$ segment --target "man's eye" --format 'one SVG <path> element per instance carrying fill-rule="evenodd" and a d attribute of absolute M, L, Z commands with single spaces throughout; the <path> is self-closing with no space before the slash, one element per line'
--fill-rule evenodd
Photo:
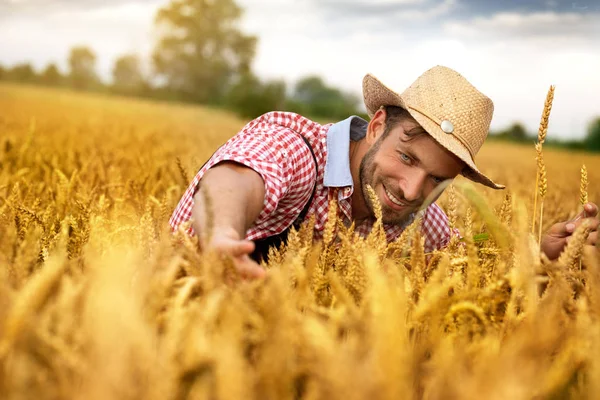
<path fill-rule="evenodd" d="M 406 162 L 410 162 L 411 160 L 409 156 L 408 156 L 404 153 L 400 153 L 400 157 L 402 161 Z"/>
<path fill-rule="evenodd" d="M 434 183 L 438 184 L 444 181 L 444 179 L 442 178 L 436 177 L 432 177 L 432 178 L 434 182 Z"/>

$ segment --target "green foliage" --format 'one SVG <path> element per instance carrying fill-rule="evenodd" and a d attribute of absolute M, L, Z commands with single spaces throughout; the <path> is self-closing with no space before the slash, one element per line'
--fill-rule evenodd
<path fill-rule="evenodd" d="M 567 140 L 557 139 L 550 137 L 546 140 L 545 146 L 549 147 L 566 149 L 576 151 L 583 151 L 600 152 L 600 117 L 598 117 L 589 124 L 586 138 L 582 140 Z M 490 138 L 498 140 L 503 140 L 520 143 L 530 144 L 536 141 L 535 135 L 529 135 L 525 128 L 522 124 L 517 122 L 512 125 L 507 129 L 499 132 L 492 132 Z"/>
<path fill-rule="evenodd" d="M 559 148 L 576 151 L 588 151 L 584 142 L 580 140 L 564 140 L 548 139 L 544 145 L 544 146 L 550 148 Z"/>
<path fill-rule="evenodd" d="M 311 116 L 326 118 L 343 119 L 349 116 L 357 113 L 359 99 L 355 96 L 351 94 L 345 93 L 338 89 L 328 86 L 319 76 L 308 76 L 297 82 L 292 97 L 288 103 L 288 109 L 303 114 L 307 114 Z"/>
<path fill-rule="evenodd" d="M 135 55 L 123 55 L 116 60 L 113 69 L 113 87 L 116 92 L 127 94 L 138 94 L 146 87 L 145 79 L 142 72 L 139 58 Z"/>
<path fill-rule="evenodd" d="M 585 146 L 588 150 L 595 151 L 600 151 L 600 117 L 598 117 L 589 124 L 588 131 L 587 135 L 585 139 Z"/>
<path fill-rule="evenodd" d="M 20 82 L 25 82 L 27 83 L 36 81 L 36 73 L 30 63 L 22 63 L 16 65 L 8 71 L 7 75 L 8 75 L 9 79 Z"/>
<path fill-rule="evenodd" d="M 510 139 L 517 141 L 524 141 L 529 140 L 528 134 L 523 124 L 517 122 L 512 124 L 509 128 L 499 133 L 500 136 L 505 136 Z"/>
<path fill-rule="evenodd" d="M 47 65 L 47 66 L 40 76 L 40 82 L 45 84 L 54 86 L 62 84 L 64 78 L 58 69 L 55 63 L 52 63 Z"/>
<path fill-rule="evenodd" d="M 251 74 L 245 74 L 237 83 L 233 85 L 227 96 L 226 101 L 227 106 L 236 111 L 240 116 L 248 118 L 254 118 L 267 112 L 275 110 L 279 110 L 284 107 L 286 94 L 286 87 L 284 81 L 270 81 L 263 83 L 255 76 Z"/>
<path fill-rule="evenodd" d="M 87 47 L 81 46 L 72 48 L 69 56 L 70 76 L 70 81 L 74 88 L 79 89 L 91 89 L 98 85 L 98 79 L 95 70 L 96 56 L 94 52 Z"/>
<path fill-rule="evenodd" d="M 165 78 L 170 88 L 183 94 L 186 99 L 199 102 L 216 104 L 222 100 L 232 83 L 242 75 L 248 73 L 255 51 L 256 37 L 243 34 L 237 27 L 242 11 L 233 0 L 171 0 L 168 5 L 160 9 L 156 17 L 156 23 L 162 34 L 153 53 L 153 61 L 155 69 L 161 77 Z"/>
<path fill-rule="evenodd" d="M 529 135 L 525 128 L 523 124 L 519 122 L 514 122 L 511 126 L 504 130 L 497 132 L 493 133 L 493 137 L 497 139 L 510 141 L 524 143 L 532 143 L 535 139 L 534 135 Z"/>

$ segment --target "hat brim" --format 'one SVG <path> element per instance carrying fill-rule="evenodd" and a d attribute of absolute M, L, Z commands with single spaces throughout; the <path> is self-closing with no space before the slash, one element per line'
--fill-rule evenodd
<path fill-rule="evenodd" d="M 367 74 L 363 80 L 363 92 L 364 102 L 367 109 L 368 115 L 372 118 L 378 109 L 382 106 L 397 106 L 407 110 L 410 114 L 436 142 L 456 156 L 466 164 L 466 168 L 462 171 L 462 175 L 473 181 L 495 189 L 504 189 L 505 186 L 494 182 L 478 169 L 468 149 L 457 139 L 453 135 L 443 132 L 440 126 L 430 119 L 417 111 L 412 109 L 409 104 L 406 104 L 402 96 L 389 88 L 371 74 Z"/>

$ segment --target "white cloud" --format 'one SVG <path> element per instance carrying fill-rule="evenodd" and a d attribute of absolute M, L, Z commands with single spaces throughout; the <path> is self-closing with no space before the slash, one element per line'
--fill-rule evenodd
<path fill-rule="evenodd" d="M 398 1 L 390 0 L 368 1 L 361 0 L 347 1 L 330 0 L 326 1 L 317 0 L 322 14 L 327 18 L 328 23 L 335 25 L 346 25 L 351 26 L 365 22 L 363 21 L 377 22 L 377 25 L 386 30 L 404 28 L 412 24 L 419 24 L 447 14 L 455 8 L 458 0 L 408 0 Z"/>
<path fill-rule="evenodd" d="M 320 18 L 317 5 L 310 2 L 300 2 L 292 0 L 239 0 L 238 3 L 244 10 L 242 18 L 242 27 L 243 31 L 251 33 L 259 33 L 261 37 L 261 41 L 265 38 L 272 35 L 279 36 L 294 34 L 311 35 L 312 31 L 319 30 L 323 22 Z"/>
<path fill-rule="evenodd" d="M 516 121 L 522 121 L 532 133 L 537 130 L 546 92 L 550 84 L 558 86 L 550 123 L 550 136 L 563 138 L 583 136 L 588 122 L 600 112 L 594 103 L 587 100 L 600 91 L 600 79 L 595 78 L 600 68 L 600 50 L 588 42 L 584 34 L 549 38 L 541 34 L 526 36 L 494 36 L 492 31 L 480 18 L 476 23 L 467 20 L 464 25 L 470 27 L 468 36 L 447 28 L 442 35 L 423 35 L 419 38 L 393 31 L 365 29 L 362 24 L 354 24 L 355 30 L 342 38 L 313 29 L 310 21 L 303 20 L 280 26 L 274 31 L 268 28 L 268 34 L 261 34 L 259 49 L 255 65 L 261 76 L 286 78 L 289 82 L 309 73 L 321 74 L 328 82 L 360 94 L 362 77 L 368 72 L 373 73 L 391 87 L 400 92 L 410 85 L 422 72 L 435 65 L 445 65 L 458 71 L 483 92 L 494 100 L 496 113 L 491 128 L 501 129 Z M 537 16 L 512 19 L 505 16 L 491 16 L 495 29 L 521 28 L 535 20 L 543 26 L 555 20 L 553 16 Z M 588 21 L 584 16 L 579 22 Z"/>
<path fill-rule="evenodd" d="M 392 16 L 395 18 L 400 18 L 403 20 L 429 20 L 433 18 L 438 17 L 447 13 L 457 4 L 456 0 L 444 0 L 444 1 L 434 6 L 425 9 L 421 9 L 405 10 L 399 11 Z"/>
<path fill-rule="evenodd" d="M 42 19 L 23 16 L 2 21 L 0 25 L 0 54 L 2 54 L 2 62 L 9 64 L 32 60 L 38 69 L 50 61 L 57 62 L 65 71 L 68 54 L 71 47 L 79 45 L 90 46 L 98 56 L 98 71 L 104 79 L 109 79 L 115 58 L 125 53 L 133 53 L 146 55 L 151 51 L 153 31 L 152 21 L 157 8 L 155 4 L 133 3 L 124 4 L 89 10 L 64 10 L 50 14 Z"/>
<path fill-rule="evenodd" d="M 553 41 L 557 39 L 576 39 L 586 41 L 597 41 L 600 37 L 600 13 L 560 13 L 552 11 L 523 14 L 512 12 L 502 12 L 489 17 L 479 17 L 466 21 L 456 21 L 445 24 L 444 28 L 447 33 L 458 36 L 469 38 L 477 38 L 480 40 L 513 39 L 541 39 L 547 41 Z"/>
<path fill-rule="evenodd" d="M 367 0 L 369 1 L 361 0 L 321 0 L 321 4 L 328 6 L 342 7 L 346 6 L 359 5 L 364 5 L 372 7 L 375 6 L 404 6 L 408 5 L 412 6 L 421 4 L 429 2 L 426 0 Z M 343 12 L 343 9 L 339 10 Z"/>
<path fill-rule="evenodd" d="M 487 18 L 475 18 L 462 24 L 455 22 L 448 23 L 444 30 L 447 36 L 464 43 L 471 50 L 468 65 L 464 65 L 464 70 L 472 74 L 495 102 L 496 108 L 493 128 L 504 127 L 514 121 L 520 121 L 526 124 L 530 131 L 537 130 L 546 92 L 550 84 L 556 85 L 556 92 L 548 135 L 562 138 L 583 136 L 589 121 L 600 114 L 600 109 L 591 100 L 600 90 L 600 79 L 596 78 L 600 67 L 600 48 L 596 45 L 600 35 L 599 27 L 600 13 L 585 14 L 545 12 L 529 14 L 500 13 Z"/>

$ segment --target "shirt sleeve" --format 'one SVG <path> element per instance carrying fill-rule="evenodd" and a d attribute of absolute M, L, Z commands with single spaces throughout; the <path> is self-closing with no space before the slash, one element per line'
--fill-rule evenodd
<path fill-rule="evenodd" d="M 224 161 L 236 162 L 254 170 L 262 177 L 265 187 L 265 196 L 262 210 L 246 238 L 252 240 L 280 233 L 292 224 L 310 198 L 316 177 L 315 165 L 310 150 L 298 132 L 274 123 L 270 123 L 270 119 L 260 118 L 251 122 L 240 132 L 219 148 L 197 174 L 185 195 L 191 196 L 190 211 L 193 204 L 193 195 L 205 172 L 210 168 Z"/>
<path fill-rule="evenodd" d="M 427 208 L 422 225 L 422 232 L 425 237 L 425 244 L 424 249 L 426 253 L 441 249 L 447 246 L 450 240 L 452 233 L 449 226 L 449 221 L 447 216 L 438 204 L 433 203 Z"/>

